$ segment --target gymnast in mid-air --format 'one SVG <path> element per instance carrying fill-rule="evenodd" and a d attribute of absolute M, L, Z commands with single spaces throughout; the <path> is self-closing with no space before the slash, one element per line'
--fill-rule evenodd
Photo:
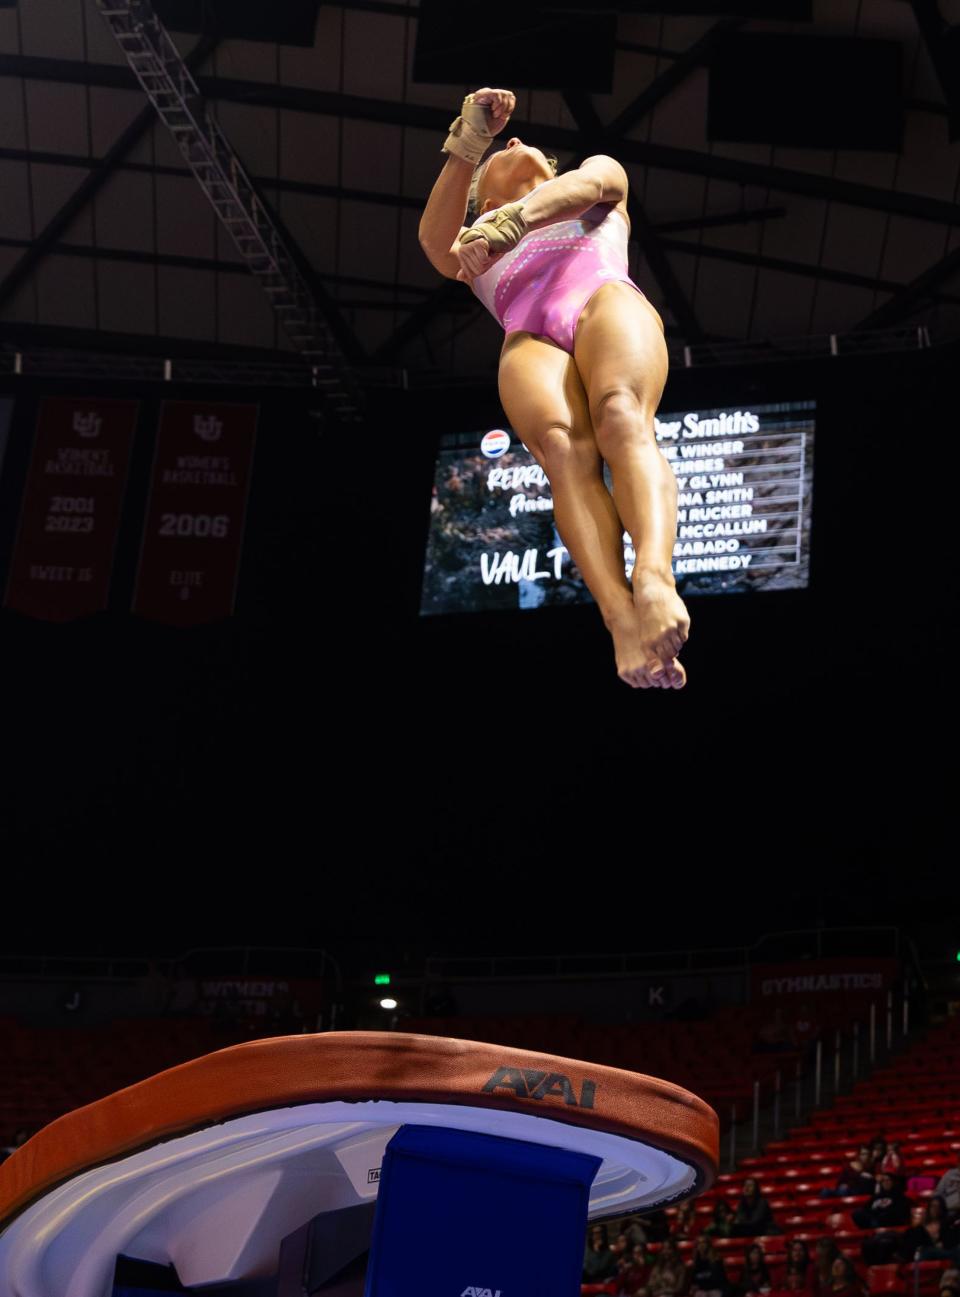
<path fill-rule="evenodd" d="M 557 531 L 598 605 L 613 642 L 618 676 L 634 688 L 683 688 L 687 674 L 677 658 L 689 634 L 690 617 L 676 590 L 671 563 L 677 523 L 677 482 L 655 439 L 654 418 L 666 380 L 669 362 L 661 317 L 628 274 L 627 176 L 621 164 L 605 154 L 589 157 L 578 168 L 558 176 L 556 159 L 514 137 L 483 160 L 492 139 L 504 129 L 516 105 L 513 92 L 485 87 L 467 96 L 443 148 L 447 155 L 422 215 L 418 237 L 427 258 L 444 276 L 465 282 L 506 330 L 497 373 L 501 404 L 512 428 L 541 465 L 551 485 Z M 629 533 L 637 557 L 629 581 L 624 569 L 623 532 Z M 603 479 L 604 460 L 611 470 L 612 496 Z"/>

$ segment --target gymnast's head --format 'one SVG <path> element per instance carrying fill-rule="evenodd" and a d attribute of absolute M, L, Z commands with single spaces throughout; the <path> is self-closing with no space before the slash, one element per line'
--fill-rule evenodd
<path fill-rule="evenodd" d="M 558 163 L 556 158 L 533 146 L 525 144 L 517 137 L 510 137 L 502 149 L 489 155 L 475 170 L 468 199 L 468 215 L 471 220 L 492 209 L 520 199 L 533 188 L 556 175 Z"/>

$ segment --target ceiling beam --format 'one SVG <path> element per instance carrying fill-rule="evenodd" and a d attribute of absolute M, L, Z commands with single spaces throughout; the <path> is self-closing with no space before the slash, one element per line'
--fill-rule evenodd
<path fill-rule="evenodd" d="M 960 305 L 960 294 L 934 292 L 933 270 L 938 282 L 960 268 L 957 251 L 922 276 L 908 284 L 821 266 L 681 240 L 662 239 L 665 251 L 783 272 L 803 277 L 904 296 L 904 308 L 925 295 L 934 303 Z M 243 262 L 148 252 L 98 246 L 60 243 L 53 249 L 51 255 L 87 260 L 163 266 L 217 273 L 248 274 Z M 399 292 L 425 300 L 439 290 L 422 285 L 379 281 L 356 276 L 323 273 L 318 276 L 327 285 L 335 287 L 353 287 L 385 293 Z M 445 310 L 457 314 L 472 310 L 476 302 L 461 295 L 447 300 Z M 0 247 L 22 249 L 30 246 L 28 240 L 0 238 Z M 857 328 L 880 327 L 863 321 Z"/>
<path fill-rule="evenodd" d="M 276 192 L 351 201 L 414 211 L 421 214 L 424 204 L 423 199 L 390 192 L 282 179 L 274 176 L 250 176 L 258 187 Z M 751 223 L 786 217 L 787 209 L 781 205 L 747 209 L 740 208 L 721 213 L 654 222 L 653 227 L 659 234 Z M 65 166 L 89 170 L 98 165 L 99 159 L 91 155 L 79 155 L 28 149 L 0 147 L 0 161 L 17 161 L 37 165 Z M 192 174 L 188 168 L 171 165 L 124 161 L 115 164 L 115 172 L 191 179 Z"/>
<path fill-rule="evenodd" d="M 691 216 L 654 222 L 652 227 L 661 235 L 689 230 L 695 230 L 761 223 L 768 220 L 780 220 L 787 216 L 787 208 L 780 206 L 766 206 L 757 208 L 737 208 L 723 212 L 716 212 L 709 215 Z"/>
<path fill-rule="evenodd" d="M 892 281 L 882 280 L 872 275 L 863 275 L 838 269 L 831 269 L 814 263 L 800 262 L 732 249 L 722 248 L 690 241 L 662 239 L 665 250 L 675 253 L 778 271 L 806 278 L 817 279 L 870 290 L 876 289 L 897 294 L 908 286 Z M 944 295 L 940 300 L 950 302 L 960 302 L 960 298 Z M 873 327 L 861 323 L 855 328 Z"/>
<path fill-rule="evenodd" d="M 923 272 L 908 284 L 899 286 L 890 299 L 878 307 L 855 326 L 857 330 L 886 327 L 896 323 L 905 316 L 909 315 L 921 300 L 931 295 L 936 286 L 953 274 L 960 271 L 960 246 Z"/>
<path fill-rule="evenodd" d="M 289 180 L 273 176 L 249 176 L 259 188 L 267 188 L 279 193 L 289 193 L 349 200 L 422 212 L 423 199 L 386 192 L 326 184 Z M 20 161 L 32 164 L 73 167 L 90 170 L 98 166 L 101 160 L 91 155 L 81 155 L 28 149 L 0 147 L 0 160 Z M 123 160 L 114 164 L 114 170 L 120 172 L 193 179 L 193 174 L 188 167 Z"/>
<path fill-rule="evenodd" d="M 943 37 L 948 25 L 946 20 L 941 14 L 937 0 L 908 0 L 914 15 L 918 30 L 925 45 L 945 99 L 949 102 L 953 88 L 953 71 L 948 61 Z"/>
<path fill-rule="evenodd" d="M 905 307 L 926 294 L 936 303 L 960 304 L 960 295 L 932 292 L 935 285 L 929 271 L 910 284 L 902 283 L 806 263 L 764 256 L 680 240 L 662 240 L 665 251 L 778 271 L 803 277 L 904 296 Z M 244 263 L 210 258 L 151 253 L 89 245 L 58 244 L 50 254 L 88 260 L 162 266 L 219 273 L 247 274 Z M 355 287 L 387 293 L 400 292 L 425 299 L 438 291 L 421 285 L 378 281 L 356 276 L 340 276 L 324 273 L 319 276 L 326 284 L 336 287 Z M 955 251 L 935 268 L 938 282 L 960 267 Z M 0 238 L 0 248 L 29 248 L 28 240 Z M 458 300 L 453 296 L 444 309 L 459 314 Z M 856 328 L 875 327 L 864 321 Z M 472 304 L 462 298 L 464 311 Z"/>
<path fill-rule="evenodd" d="M 429 297 L 417 307 L 390 337 L 376 349 L 371 359 L 376 363 L 388 363 L 394 360 L 406 344 L 422 333 L 428 323 L 443 310 L 458 310 L 460 301 L 469 301 L 472 310 L 476 299 L 463 299 L 463 291 L 471 291 L 460 281 L 445 278 Z"/>
<path fill-rule="evenodd" d="M 87 260 L 144 265 L 242 275 L 250 275 L 245 262 L 196 256 L 188 256 L 106 247 L 98 245 L 57 243 L 50 255 Z M 356 276 L 313 273 L 326 285 L 356 287 L 392 294 L 398 292 L 417 297 L 426 297 L 433 289 L 423 285 L 379 281 Z M 26 249 L 31 246 L 29 240 L 0 237 L 0 248 Z M 397 309 L 404 309 L 401 304 L 397 304 Z"/>
<path fill-rule="evenodd" d="M 814 173 L 729 158 L 723 155 L 623 138 L 616 146 L 620 161 L 789 193 L 794 193 L 888 213 L 909 216 L 943 225 L 960 223 L 960 204 L 923 195 L 906 193 Z M 305 88 L 204 76 L 196 78 L 206 99 L 220 100 L 421 129 L 444 135 L 447 130 L 452 110 Z M 137 86 L 131 72 L 112 66 L 0 53 L 0 75 L 132 89 Z M 515 120 L 513 129 L 531 143 L 577 155 L 584 143 L 580 131 Z"/>
<path fill-rule="evenodd" d="M 153 108 L 148 104 L 117 138 L 112 146 L 32 241 L 30 247 L 0 282 L 0 310 L 8 302 L 113 173 L 117 163 L 127 155 L 151 129 L 154 118 Z M 202 36 L 185 61 L 192 72 L 206 60 L 218 44 L 218 38 Z"/>
<path fill-rule="evenodd" d="M 741 18 L 724 18 L 714 24 L 687 50 L 676 57 L 674 62 L 654 79 L 647 87 L 610 122 L 606 128 L 607 133 L 614 136 L 624 136 L 664 98 L 679 86 L 695 69 L 708 62 L 716 45 L 724 35 L 743 26 L 745 20 Z"/>

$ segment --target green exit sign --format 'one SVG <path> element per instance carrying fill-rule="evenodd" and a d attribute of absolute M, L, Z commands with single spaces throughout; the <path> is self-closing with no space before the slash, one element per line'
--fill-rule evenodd
<path fill-rule="evenodd" d="M 375 975 L 375 985 L 380 986 L 390 985 L 391 981 L 391 975 L 388 973 L 379 973 Z"/>

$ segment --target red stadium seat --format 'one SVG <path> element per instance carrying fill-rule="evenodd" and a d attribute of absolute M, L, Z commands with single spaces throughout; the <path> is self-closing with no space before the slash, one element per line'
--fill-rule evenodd
<path fill-rule="evenodd" d="M 907 1264 L 903 1268 L 908 1288 L 912 1291 L 920 1293 L 922 1297 L 938 1293 L 941 1275 L 952 1263 L 948 1261 L 920 1261 Z"/>
<path fill-rule="evenodd" d="M 848 1231 L 852 1231 L 857 1228 L 849 1212 L 844 1211 L 840 1212 L 833 1212 L 826 1216 L 825 1223 L 832 1232 L 837 1233 Z"/>
<path fill-rule="evenodd" d="M 896 1264 L 888 1264 L 884 1265 L 873 1265 L 867 1268 L 867 1281 L 868 1291 L 871 1295 L 876 1294 L 905 1293 L 906 1289 L 900 1274 L 900 1266 Z"/>

